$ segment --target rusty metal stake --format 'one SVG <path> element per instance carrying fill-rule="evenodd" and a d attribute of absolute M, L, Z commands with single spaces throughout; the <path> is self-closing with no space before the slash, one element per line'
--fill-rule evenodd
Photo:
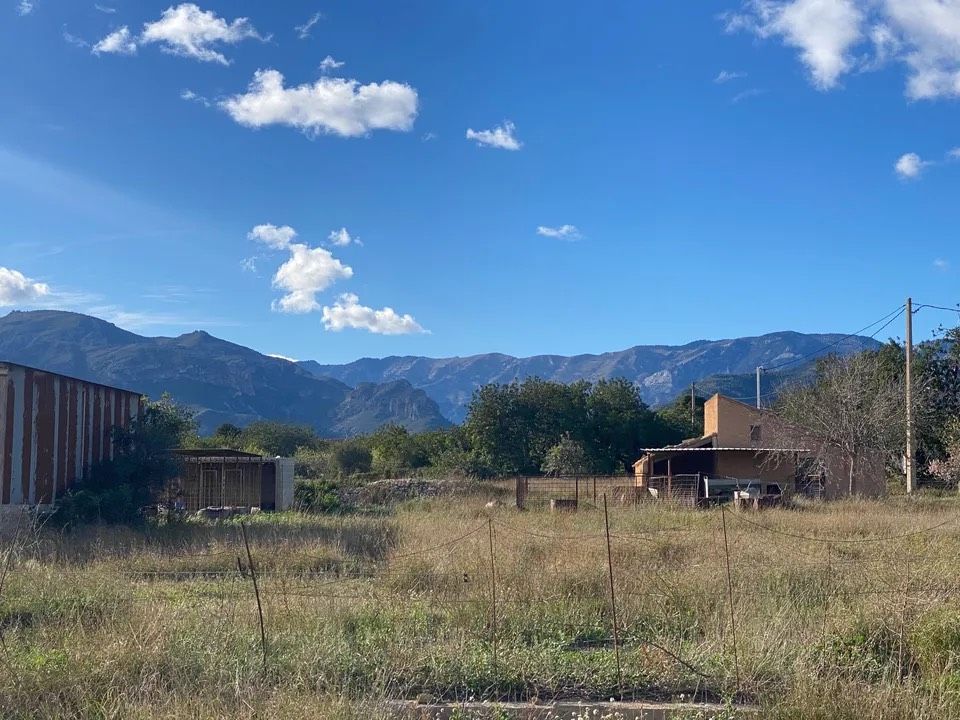
<path fill-rule="evenodd" d="M 623 696 L 622 672 L 619 648 L 619 639 L 615 590 L 612 559 L 607 499 L 606 492 L 603 494 L 604 510 L 604 515 L 608 561 L 608 571 L 612 619 L 612 624 L 614 647 L 617 671 L 618 687 L 620 698 L 621 700 Z"/>
<path fill-rule="evenodd" d="M 492 518 L 488 518 L 490 561 L 491 593 L 492 597 L 491 614 L 491 625 L 492 647 L 494 675 L 497 675 L 498 659 L 497 614 L 497 588 L 494 549 L 494 531 Z"/>
<path fill-rule="evenodd" d="M 736 690 L 739 695 L 741 685 L 737 643 L 735 613 L 732 585 L 732 579 L 725 517 L 726 507 L 721 505 L 721 512 L 724 542 L 727 582 L 731 621 L 731 629 L 734 660 L 736 679 Z"/>
<path fill-rule="evenodd" d="M 264 673 L 266 673 L 267 667 L 267 643 L 262 605 L 259 590 L 254 564 L 246 531 L 245 523 L 241 521 L 240 526 L 248 560 L 248 565 L 255 593 L 258 611 L 261 640 Z"/>

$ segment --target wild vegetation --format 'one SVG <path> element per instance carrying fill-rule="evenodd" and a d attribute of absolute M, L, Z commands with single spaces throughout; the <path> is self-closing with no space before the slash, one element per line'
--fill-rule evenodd
<path fill-rule="evenodd" d="M 247 529 L 263 612 L 266 645 L 262 647 L 257 602 L 240 526 L 233 522 L 23 531 L 4 560 L 0 597 L 0 716 L 12 718 L 388 717 L 390 700 L 485 700 L 623 697 L 758 705 L 764 718 L 960 718 L 960 582 L 957 502 L 950 496 L 808 505 L 756 514 L 682 510 L 660 505 L 610 509 L 611 545 L 621 672 L 618 677 L 602 510 L 555 515 L 484 506 L 498 491 L 494 483 L 469 496 L 407 503 L 386 515 L 266 515 L 249 518 Z M 496 592 L 491 581 L 491 543 Z"/>
<path fill-rule="evenodd" d="M 306 478 L 339 481 L 411 476 L 444 477 L 452 475 L 483 478 L 517 475 L 588 473 L 622 475 L 637 458 L 642 447 L 679 441 L 690 434 L 689 413 L 677 413 L 673 407 L 655 413 L 642 401 L 636 387 L 624 379 L 566 384 L 532 378 L 518 383 L 485 386 L 476 391 L 463 426 L 414 434 L 397 425 L 388 425 L 371 434 L 346 440 L 322 440 L 308 427 L 272 422 L 255 422 L 242 429 L 232 425 L 221 425 L 211 437 L 185 437 L 185 443 L 201 446 L 237 448 L 272 455 L 296 456 L 298 475 Z"/>

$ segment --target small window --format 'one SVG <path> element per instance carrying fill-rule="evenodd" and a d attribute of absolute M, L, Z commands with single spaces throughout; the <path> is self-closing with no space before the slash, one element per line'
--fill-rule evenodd
<path fill-rule="evenodd" d="M 762 438 L 761 425 L 750 425 L 750 436 L 751 442 L 760 442 Z"/>

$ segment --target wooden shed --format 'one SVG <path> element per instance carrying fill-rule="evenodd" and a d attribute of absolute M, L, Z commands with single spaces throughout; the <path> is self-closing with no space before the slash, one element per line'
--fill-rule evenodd
<path fill-rule="evenodd" d="M 181 473 L 170 484 L 167 491 L 169 501 L 189 513 L 210 507 L 235 507 L 258 508 L 262 510 L 282 510 L 290 508 L 293 503 L 294 475 L 294 462 L 293 458 L 271 457 L 230 449 L 203 449 L 177 449 L 173 451 L 181 463 Z"/>

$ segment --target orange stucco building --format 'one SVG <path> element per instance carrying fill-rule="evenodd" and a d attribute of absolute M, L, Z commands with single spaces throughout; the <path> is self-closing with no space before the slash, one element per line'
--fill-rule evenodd
<path fill-rule="evenodd" d="M 737 489 L 753 489 L 764 496 L 803 492 L 830 499 L 850 494 L 875 496 L 883 493 L 885 486 L 884 468 L 878 453 L 869 452 L 857 458 L 852 472 L 846 458 L 838 451 L 819 451 L 820 461 L 816 462 L 803 434 L 794 431 L 774 413 L 716 394 L 704 404 L 704 435 L 673 446 L 644 449 L 644 455 L 633 465 L 638 486 L 646 488 L 668 487 L 686 484 L 701 498 L 726 499 Z"/>

